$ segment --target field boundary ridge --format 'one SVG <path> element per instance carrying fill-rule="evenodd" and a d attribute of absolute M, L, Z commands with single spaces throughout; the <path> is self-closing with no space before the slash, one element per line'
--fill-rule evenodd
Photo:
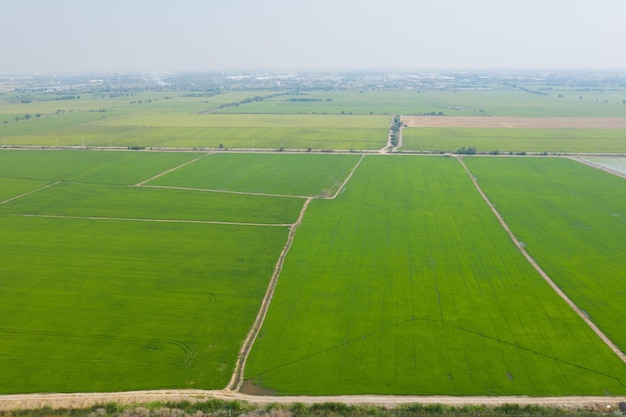
<path fill-rule="evenodd" d="M 43 190 L 52 187 L 61 183 L 61 181 L 56 181 L 56 182 L 49 184 L 48 184 L 44 186 L 13 197 L 0 201 L 0 205 L 2 205 L 18 199 L 29 195 Z"/>
<path fill-rule="evenodd" d="M 19 213 L 10 213 L 5 216 L 28 217 L 50 218 L 67 219 L 99 220 L 118 221 L 154 222 L 159 223 L 181 223 L 204 224 L 236 225 L 241 226 L 251 226 L 274 227 L 291 227 L 293 224 L 267 223 L 256 223 L 234 222 L 222 221 L 200 220 L 172 219 L 160 219 L 138 218 L 101 217 L 95 216 L 81 216 L 59 215 L 33 214 Z"/>
<path fill-rule="evenodd" d="M 596 325 L 556 284 L 543 270 L 539 265 L 528 253 L 520 242 L 515 236 L 500 214 L 480 187 L 476 179 L 462 160 L 462 157 L 456 156 L 456 158 L 467 173 L 480 195 L 487 204 L 503 228 L 507 233 L 517 248 L 523 255 L 531 265 L 559 296 L 591 329 L 626 365 L 626 356 L 617 345 L 612 342 L 609 337 L 602 332 Z"/>
<path fill-rule="evenodd" d="M 183 167 L 191 164 L 195 162 L 212 154 L 213 153 L 209 152 L 198 157 L 167 170 L 157 174 L 152 177 L 145 180 L 134 185 L 140 187 L 144 185 L 146 183 L 160 177 L 179 169 Z"/>
<path fill-rule="evenodd" d="M 304 215 L 309 204 L 314 198 L 310 197 L 304 203 L 299 216 L 295 223 L 291 225 L 286 243 L 277 260 L 273 273 L 262 301 L 261 306 L 253 324 L 241 347 L 232 376 L 225 390 L 227 392 L 239 390 L 244 382 L 244 372 L 247 359 L 262 326 L 268 311 L 285 259 L 293 242 L 297 228 L 301 225 Z"/>

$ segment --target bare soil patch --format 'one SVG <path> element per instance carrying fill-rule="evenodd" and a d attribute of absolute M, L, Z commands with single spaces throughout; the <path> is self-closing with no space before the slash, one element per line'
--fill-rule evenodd
<path fill-rule="evenodd" d="M 261 386 L 255 385 L 253 381 L 249 380 L 245 380 L 241 386 L 239 392 L 243 394 L 259 396 L 276 396 L 276 391 L 264 388 Z"/>
<path fill-rule="evenodd" d="M 409 127 L 447 127 L 470 128 L 533 128 L 556 129 L 626 129 L 626 118 L 596 118 L 574 117 L 559 117 L 537 118 L 513 117 L 461 116 L 405 116 L 401 119 Z"/>

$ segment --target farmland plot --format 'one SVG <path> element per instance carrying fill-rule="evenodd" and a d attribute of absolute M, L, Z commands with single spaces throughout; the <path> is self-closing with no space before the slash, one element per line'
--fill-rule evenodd
<path fill-rule="evenodd" d="M 146 185 L 153 186 L 187 187 L 197 189 L 209 189 L 261 193 L 308 196 L 327 195 L 334 193 L 345 179 L 360 157 L 356 155 L 275 154 L 222 154 L 218 153 L 148 182 Z"/>
<path fill-rule="evenodd" d="M 622 350 L 626 352 L 626 333 L 623 328 L 626 317 L 626 258 L 623 253 L 626 242 L 626 183 L 624 179 L 567 159 L 548 159 L 534 158 L 512 159 L 490 158 L 465 158 L 466 164 L 478 179 L 481 186 L 507 222 L 518 239 L 524 242 L 526 249 L 557 284 Z"/>
<path fill-rule="evenodd" d="M 498 151 L 503 152 L 548 152 L 555 153 L 604 152 L 626 152 L 626 141 L 623 129 L 577 129 L 513 128 L 472 128 L 450 127 L 420 127 L 404 129 L 403 134 L 403 149 L 410 150 L 441 151 L 455 151 L 463 147 L 474 147 L 480 152 Z"/>
<path fill-rule="evenodd" d="M 174 167 L 204 155 L 200 153 L 160 153 L 138 152 L 91 152 L 69 151 L 23 151 L 0 151 L 0 177 L 53 181 L 59 180 L 103 184 L 134 184 Z"/>
<path fill-rule="evenodd" d="M 0 204 L 11 198 L 36 190 L 49 184 L 49 181 L 30 180 L 24 179 L 4 178 L 0 178 Z"/>
<path fill-rule="evenodd" d="M 0 213 L 55 216 L 98 217 L 109 218 L 154 220 L 177 220 L 189 222 L 226 222 L 272 224 L 289 224 L 295 222 L 302 207 L 303 201 L 299 199 L 289 198 L 214 193 L 121 186 L 64 183 L 21 198 L 4 205 L 0 206 Z"/>
<path fill-rule="evenodd" d="M 240 346 L 256 315 L 279 254 L 285 243 L 290 223 L 294 222 L 305 200 L 296 198 L 256 196 L 185 190 L 156 189 L 130 186 L 204 155 L 189 153 L 171 154 L 126 152 L 0 151 L 1 188 L 0 223 L 0 351 L 0 393 L 108 391 L 161 388 L 223 388 L 231 377 Z M 223 221 L 248 224 L 210 224 Z"/>
<path fill-rule="evenodd" d="M 365 159 L 338 199 L 311 202 L 284 266 L 268 316 L 251 353 L 244 375 L 249 381 L 280 394 L 417 394 L 490 395 L 513 394 L 544 395 L 626 393 L 625 366 L 542 280 L 519 253 L 478 194 L 459 164 L 454 159 L 370 156 Z"/>
<path fill-rule="evenodd" d="M 0 220 L 0 251 L 7 262 L 0 262 L 0 370 L 0 393 L 114 391 L 166 388 L 223 388 L 230 378 L 240 345 L 256 314 L 279 252 L 284 244 L 288 230 L 284 227 L 260 227 L 199 224 L 129 222 L 75 219 L 27 218 L 1 215 Z"/>

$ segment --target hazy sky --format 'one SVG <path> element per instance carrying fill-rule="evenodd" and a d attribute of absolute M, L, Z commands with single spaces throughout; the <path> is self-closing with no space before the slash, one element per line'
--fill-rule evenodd
<path fill-rule="evenodd" d="M 0 19 L 0 72 L 153 71 L 207 70 L 335 70 L 505 69 L 626 69 L 626 0 L 259 0 L 20 0 L 3 2 Z"/>

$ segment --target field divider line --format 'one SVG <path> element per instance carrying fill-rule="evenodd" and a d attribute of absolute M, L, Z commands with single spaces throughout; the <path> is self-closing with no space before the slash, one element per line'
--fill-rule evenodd
<path fill-rule="evenodd" d="M 483 199 L 487 204 L 515 245 L 531 265 L 569 307 L 581 318 L 602 341 L 626 364 L 626 354 L 620 350 L 620 348 L 612 342 L 608 336 L 604 334 L 590 318 L 563 292 L 528 253 L 520 242 L 515 236 L 500 214 L 479 186 L 477 181 L 462 160 L 462 157 L 456 156 L 456 158 L 469 176 L 475 187 Z"/>
<path fill-rule="evenodd" d="M 15 200 L 26 196 L 48 188 L 52 187 L 61 183 L 61 181 L 56 181 L 56 182 L 49 184 L 34 190 L 18 195 L 2 201 L 0 201 L 0 205 L 2 205 Z"/>
<path fill-rule="evenodd" d="M 286 243 L 277 260 L 273 273 L 262 301 L 261 306 L 253 324 L 243 343 L 238 356 L 234 371 L 228 384 L 223 392 L 235 392 L 239 391 L 244 381 L 244 372 L 247 359 L 259 333 L 267 314 L 285 259 L 293 242 L 297 228 L 301 225 L 304 215 L 309 204 L 314 198 L 310 197 L 304 203 L 299 216 L 295 223 L 291 225 Z"/>
<path fill-rule="evenodd" d="M 158 174 L 154 175 L 154 176 L 136 184 L 135 185 L 135 186 L 140 187 L 144 185 L 146 183 L 150 181 L 165 175 L 179 169 L 183 167 L 191 164 L 195 162 L 212 154 L 211 151 L 200 156 L 199 157 L 174 167 Z"/>
<path fill-rule="evenodd" d="M 232 222 L 222 221 L 198 220 L 170 219 L 159 219 L 137 218 L 122 218 L 110 217 L 88 216 L 53 215 L 37 214 L 11 213 L 6 216 L 29 217 L 49 218 L 70 219 L 97 220 L 120 221 L 150 222 L 163 223 L 179 223 L 202 224 L 234 225 L 243 226 L 281 227 L 292 227 L 292 224 L 259 223 Z"/>
<path fill-rule="evenodd" d="M 622 178 L 626 178 L 626 174 L 610 168 L 579 157 L 570 157 L 568 158 L 572 160 L 586 165 L 594 168 Z"/>
<path fill-rule="evenodd" d="M 262 193 L 252 192 L 236 191 L 226 190 L 206 189 L 185 187 L 171 186 L 146 185 L 142 188 L 149 188 L 170 189 L 175 190 L 196 191 L 200 192 L 223 193 L 229 194 L 250 195 L 255 196 L 278 197 L 308 199 L 312 197 L 308 196 L 292 195 L 280 194 L 276 194 Z"/>
<path fill-rule="evenodd" d="M 340 186 L 333 196 L 326 198 L 321 198 L 323 199 L 327 199 L 331 200 L 336 198 L 343 189 L 344 189 L 348 182 L 350 180 L 354 173 L 361 163 L 365 156 L 363 153 L 360 158 L 355 165 L 346 178 Z"/>

